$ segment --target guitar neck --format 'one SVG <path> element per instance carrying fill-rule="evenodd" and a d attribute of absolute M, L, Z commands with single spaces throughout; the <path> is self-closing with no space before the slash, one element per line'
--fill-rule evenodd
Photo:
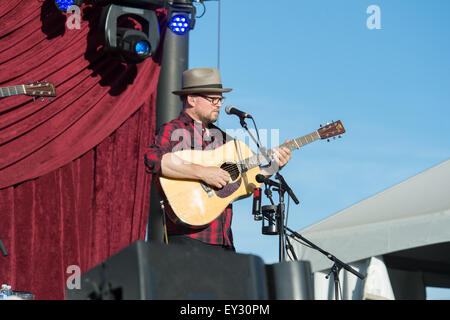
<path fill-rule="evenodd" d="M 292 151 L 304 146 L 317 140 L 322 139 L 317 131 L 311 133 L 299 138 L 294 139 L 279 146 L 280 147 L 285 147 Z M 240 164 L 242 171 L 245 171 L 261 165 L 264 163 L 268 162 L 265 156 L 261 154 L 258 154 L 243 160 Z M 274 152 L 272 148 L 266 152 L 270 161 Z"/>
<path fill-rule="evenodd" d="M 14 95 L 26 94 L 24 85 L 18 85 L 16 86 L 0 87 L 0 98 L 2 97 L 6 97 Z"/>

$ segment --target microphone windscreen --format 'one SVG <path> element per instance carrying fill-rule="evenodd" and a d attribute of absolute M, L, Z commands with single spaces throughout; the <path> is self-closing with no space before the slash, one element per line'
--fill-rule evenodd
<path fill-rule="evenodd" d="M 225 111 L 227 114 L 231 114 L 231 109 L 234 107 L 231 105 L 229 105 L 225 107 Z"/>
<path fill-rule="evenodd" d="M 255 176 L 257 182 L 261 183 L 265 182 L 265 176 L 261 175 L 262 174 L 257 174 L 256 177 Z"/>

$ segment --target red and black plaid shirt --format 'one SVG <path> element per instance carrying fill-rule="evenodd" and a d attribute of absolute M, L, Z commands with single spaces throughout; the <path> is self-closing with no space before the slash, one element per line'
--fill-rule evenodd
<path fill-rule="evenodd" d="M 181 150 L 192 149 L 207 149 L 216 148 L 222 145 L 226 142 L 227 136 L 222 130 L 212 124 L 207 127 L 210 129 L 216 129 L 222 132 L 223 139 L 217 139 L 216 136 L 209 137 L 205 135 L 205 129 L 201 123 L 195 121 L 183 110 L 178 117 L 170 122 L 163 124 L 155 136 L 151 145 L 146 151 L 145 156 L 145 163 L 149 172 L 159 178 L 161 174 L 161 160 L 164 154 Z M 167 229 L 168 235 L 184 235 L 201 241 L 209 244 L 220 245 L 228 247 L 234 247 L 231 228 L 232 216 L 232 205 L 230 204 L 218 218 L 206 226 L 201 228 L 191 228 L 172 222 L 171 219 L 166 219 Z M 155 179 L 158 190 L 163 196 L 163 192 L 159 183 L 159 179 Z M 171 207 L 166 205 L 165 210 L 173 212 Z"/>

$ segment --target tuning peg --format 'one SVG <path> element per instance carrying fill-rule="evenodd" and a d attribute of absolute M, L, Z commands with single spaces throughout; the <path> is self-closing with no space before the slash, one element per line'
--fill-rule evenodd
<path fill-rule="evenodd" d="M 320 127 L 322 127 L 322 124 L 320 124 Z"/>
<path fill-rule="evenodd" d="M 39 99 L 42 101 L 46 100 L 42 97 Z"/>
<path fill-rule="evenodd" d="M 330 139 L 327 139 L 327 142 L 330 142 Z"/>
<path fill-rule="evenodd" d="M 337 138 L 334 136 L 333 139 L 334 140 Z"/>
<path fill-rule="evenodd" d="M 36 97 L 33 97 L 33 101 L 36 101 Z"/>
<path fill-rule="evenodd" d="M 49 102 L 53 101 L 52 100 L 52 98 L 49 98 Z"/>
<path fill-rule="evenodd" d="M 339 134 L 338 138 L 342 138 L 341 134 L 340 136 Z"/>

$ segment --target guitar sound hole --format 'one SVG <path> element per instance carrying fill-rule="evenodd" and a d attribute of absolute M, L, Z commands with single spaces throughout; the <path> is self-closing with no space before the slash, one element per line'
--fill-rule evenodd
<path fill-rule="evenodd" d="M 239 177 L 240 173 L 238 167 L 235 163 L 225 163 L 221 165 L 221 169 L 225 170 L 226 171 L 230 174 L 232 180 L 234 181 Z"/>

